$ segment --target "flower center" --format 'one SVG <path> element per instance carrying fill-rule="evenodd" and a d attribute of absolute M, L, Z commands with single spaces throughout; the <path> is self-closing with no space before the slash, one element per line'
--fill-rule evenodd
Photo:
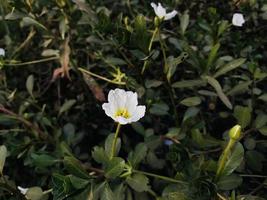
<path fill-rule="evenodd" d="M 120 117 L 118 116 L 123 117 L 127 119 L 131 117 L 131 116 L 127 109 L 125 108 L 121 108 L 117 110 L 115 114 L 115 117 Z"/>

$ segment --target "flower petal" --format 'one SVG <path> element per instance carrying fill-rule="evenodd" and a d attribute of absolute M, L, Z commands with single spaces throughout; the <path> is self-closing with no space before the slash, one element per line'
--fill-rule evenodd
<path fill-rule="evenodd" d="M 158 3 L 157 9 L 155 11 L 156 15 L 160 18 L 164 17 L 166 14 L 166 9 L 162 7 L 161 3 Z"/>
<path fill-rule="evenodd" d="M 245 22 L 245 20 L 243 14 L 239 13 L 235 13 L 232 18 L 232 23 L 234 26 L 238 26 L 241 27 Z"/>
<path fill-rule="evenodd" d="M 127 98 L 126 91 L 122 89 L 118 89 L 118 88 L 114 90 L 113 101 L 117 103 L 117 108 L 125 108 Z"/>
<path fill-rule="evenodd" d="M 154 9 L 155 13 L 156 13 L 157 6 L 154 2 L 150 2 L 152 3 L 150 4 L 153 9 Z"/>
<path fill-rule="evenodd" d="M 112 118 L 113 118 L 114 115 L 116 111 L 116 109 L 112 103 L 104 103 L 102 106 L 103 110 L 105 111 L 106 115 Z"/>
<path fill-rule="evenodd" d="M 130 123 L 131 123 L 130 120 L 120 116 L 119 116 L 114 119 L 114 120 L 122 125 L 124 125 Z"/>
<path fill-rule="evenodd" d="M 134 112 L 133 116 L 130 118 L 130 122 L 135 122 L 142 118 L 143 117 L 144 117 L 146 109 L 146 107 L 144 106 L 137 106 L 135 111 Z"/>
<path fill-rule="evenodd" d="M 127 97 L 126 98 L 126 102 L 125 107 L 130 114 L 132 115 L 132 114 L 135 110 L 138 103 L 138 99 L 137 94 L 136 92 L 127 91 L 126 93 Z"/>
<path fill-rule="evenodd" d="M 0 56 L 3 56 L 4 58 L 5 54 L 5 50 L 2 48 L 0 48 Z"/>
<path fill-rule="evenodd" d="M 164 20 L 168 20 L 174 17 L 175 17 L 178 12 L 175 10 L 171 12 L 166 14 L 164 18 Z"/>

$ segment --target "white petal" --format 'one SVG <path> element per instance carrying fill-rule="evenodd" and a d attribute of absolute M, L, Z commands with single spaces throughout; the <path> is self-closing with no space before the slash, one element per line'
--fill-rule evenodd
<path fill-rule="evenodd" d="M 0 56 L 5 56 L 5 50 L 2 48 L 0 48 Z"/>
<path fill-rule="evenodd" d="M 126 91 L 122 89 L 118 89 L 118 88 L 114 90 L 114 99 L 113 99 L 117 104 L 118 108 L 125 108 L 127 97 Z"/>
<path fill-rule="evenodd" d="M 166 14 L 166 9 L 162 7 L 161 3 L 158 3 L 158 6 L 155 12 L 158 17 L 161 18 L 165 16 Z"/>
<path fill-rule="evenodd" d="M 153 2 L 151 2 L 150 6 L 151 4 L 151 6 L 154 10 L 156 13 L 157 5 Z"/>
<path fill-rule="evenodd" d="M 130 120 L 120 116 L 119 116 L 114 119 L 114 120 L 122 125 L 124 125 L 130 123 Z"/>
<path fill-rule="evenodd" d="M 235 26 L 237 26 L 241 27 L 245 22 L 245 20 L 242 14 L 240 13 L 235 13 L 233 16 L 232 20 L 232 24 Z"/>
<path fill-rule="evenodd" d="M 164 18 L 164 20 L 168 20 L 174 17 L 175 17 L 178 12 L 175 10 L 171 12 L 166 14 Z"/>
<path fill-rule="evenodd" d="M 135 122 L 142 118 L 143 116 L 144 118 L 146 107 L 144 106 L 137 106 L 135 112 L 134 112 L 132 117 L 130 119 L 131 122 Z"/>
<path fill-rule="evenodd" d="M 116 111 L 116 109 L 112 103 L 104 103 L 102 106 L 102 107 L 105 112 L 107 116 L 112 117 L 113 117 Z"/>
<path fill-rule="evenodd" d="M 130 91 L 127 91 L 126 93 L 127 97 L 126 98 L 126 102 L 125 107 L 130 114 L 132 115 L 131 112 L 132 114 L 134 110 L 135 110 L 138 103 L 138 99 L 136 91 L 135 93 Z"/>
<path fill-rule="evenodd" d="M 26 194 L 28 190 L 28 188 L 23 188 L 19 186 L 17 187 L 19 191 L 20 189 L 20 191 L 23 195 L 27 195 Z"/>

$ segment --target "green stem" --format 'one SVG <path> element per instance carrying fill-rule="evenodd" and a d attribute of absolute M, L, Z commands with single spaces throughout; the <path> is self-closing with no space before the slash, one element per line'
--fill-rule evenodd
<path fill-rule="evenodd" d="M 13 62 L 8 63 L 4 63 L 5 66 L 22 66 L 32 64 L 40 63 L 49 61 L 53 60 L 57 60 L 60 58 L 58 57 L 51 57 L 49 58 L 41 59 L 27 62 L 21 63 L 11 63 Z"/>
<path fill-rule="evenodd" d="M 168 177 L 155 174 L 147 172 L 137 170 L 133 170 L 133 172 L 145 175 L 156 178 L 164 180 L 169 182 L 186 184 L 186 182 L 179 180 Z"/>
<path fill-rule="evenodd" d="M 156 27 L 153 32 L 152 37 L 151 37 L 148 49 L 148 54 L 150 54 L 153 43 L 154 40 L 156 35 L 159 31 L 159 29 L 160 28 Z M 142 75 L 146 69 L 148 63 L 148 59 L 146 59 L 143 65 L 141 73 Z"/>
<path fill-rule="evenodd" d="M 225 149 L 224 150 L 220 160 L 219 161 L 219 166 L 216 173 L 215 180 L 215 181 L 219 181 L 218 180 L 220 177 L 225 167 L 226 162 L 228 157 L 231 152 L 231 150 L 235 144 L 236 142 L 237 141 L 231 138 L 230 139 Z"/>
<path fill-rule="evenodd" d="M 121 127 L 121 124 L 119 123 L 118 122 L 115 134 L 112 145 L 112 150 L 110 159 L 111 159 L 115 156 L 116 148 L 117 141 L 119 132 Z"/>
<path fill-rule="evenodd" d="M 83 73 L 88 74 L 92 76 L 100 79 L 113 84 L 122 85 L 126 85 L 126 83 L 124 82 L 119 82 L 111 80 L 99 75 L 92 72 L 86 70 L 82 68 L 79 68 L 77 69 Z"/>

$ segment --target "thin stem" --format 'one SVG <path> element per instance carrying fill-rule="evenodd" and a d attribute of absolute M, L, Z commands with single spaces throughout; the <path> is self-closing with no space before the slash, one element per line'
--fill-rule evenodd
<path fill-rule="evenodd" d="M 150 54 L 153 43 L 154 40 L 156 35 L 159 31 L 159 29 L 160 28 L 156 27 L 153 32 L 152 37 L 151 37 L 148 49 L 148 54 Z M 148 59 L 146 59 L 143 65 L 141 73 L 142 75 L 146 69 L 148 63 Z"/>
<path fill-rule="evenodd" d="M 237 141 L 231 138 L 230 139 L 226 147 L 223 152 L 221 159 L 219 161 L 219 166 L 216 173 L 215 180 L 216 181 L 220 178 L 221 174 L 223 171 L 225 167 L 226 162 L 228 157 L 231 152 L 231 150 L 236 142 Z"/>
<path fill-rule="evenodd" d="M 267 178 L 267 176 L 261 175 L 255 175 L 251 174 L 253 175 L 247 174 L 239 174 L 239 176 L 243 177 L 247 177 L 260 178 Z"/>
<path fill-rule="evenodd" d="M 111 80 L 99 75 L 92 72 L 86 70 L 82 68 L 79 68 L 77 69 L 83 73 L 88 74 L 94 77 L 98 78 L 107 82 L 119 85 L 126 85 L 126 83 L 124 82 L 119 82 Z"/>
<path fill-rule="evenodd" d="M 60 58 L 58 57 L 51 57 L 49 58 L 41 59 L 27 62 L 19 63 L 11 63 L 13 62 L 8 63 L 4 63 L 5 66 L 22 66 L 32 64 L 40 63 L 49 61 L 53 60 L 57 60 Z"/>
<path fill-rule="evenodd" d="M 169 182 L 178 183 L 187 184 L 186 182 L 179 180 L 168 177 L 155 174 L 147 172 L 137 170 L 133 170 L 133 172 L 145 175 L 152 177 L 153 177 L 164 180 Z"/>
<path fill-rule="evenodd" d="M 164 61 L 164 73 L 168 74 L 167 73 L 167 62 L 166 51 L 164 47 L 163 41 L 160 34 L 160 29 L 158 32 L 160 45 L 161 47 L 162 52 Z"/>
<path fill-rule="evenodd" d="M 121 124 L 119 123 L 118 122 L 115 134 L 112 145 L 112 150 L 110 158 L 111 159 L 115 156 L 116 148 L 117 141 L 119 132 L 121 127 Z"/>

